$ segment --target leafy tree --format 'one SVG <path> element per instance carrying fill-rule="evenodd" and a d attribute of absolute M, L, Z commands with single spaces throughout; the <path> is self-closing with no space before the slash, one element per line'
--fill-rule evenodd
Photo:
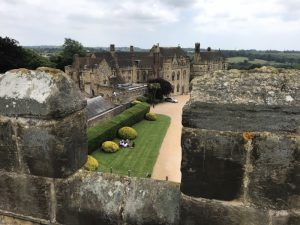
<path fill-rule="evenodd" d="M 22 55 L 23 55 L 22 47 L 20 47 L 18 41 L 15 40 L 8 37 L 4 38 L 0 37 L 0 72 L 2 73 L 7 71 L 8 70 L 16 68 L 23 67 L 24 66 L 23 59 Z"/>
<path fill-rule="evenodd" d="M 32 50 L 26 49 L 20 46 L 19 47 L 19 42 L 11 38 L 7 37 L 4 38 L 0 37 L 0 73 L 3 73 L 11 69 L 21 68 L 22 67 L 30 69 L 36 69 L 37 67 L 44 66 L 53 66 L 50 61 L 46 58 L 40 55 L 36 52 Z"/>
<path fill-rule="evenodd" d="M 53 61 L 56 65 L 57 68 L 64 70 L 64 67 L 68 65 L 71 65 L 73 61 L 73 57 L 76 53 L 77 54 L 80 56 L 85 56 L 86 52 L 86 51 L 81 43 L 75 40 L 73 40 L 69 38 L 65 38 L 65 41 L 63 45 L 63 49 L 61 53 L 58 55 L 51 57 L 51 61 Z"/>
<path fill-rule="evenodd" d="M 149 84 L 156 83 L 158 83 L 160 85 L 160 89 L 156 90 L 155 97 L 157 99 L 163 99 L 164 96 L 167 96 L 172 92 L 173 88 L 172 84 L 169 82 L 161 78 L 155 78 L 157 79 L 153 79 L 149 81 Z"/>
<path fill-rule="evenodd" d="M 29 49 L 23 49 L 24 53 L 24 60 L 26 64 L 26 68 L 32 69 L 36 69 L 37 67 L 44 66 L 49 67 L 53 67 L 55 66 L 54 63 L 50 62 L 51 61 L 47 58 L 42 56 L 33 50 Z"/>
<path fill-rule="evenodd" d="M 148 86 L 149 93 L 151 97 L 151 101 L 153 104 L 156 97 L 157 92 L 160 88 L 161 89 L 160 83 L 149 83 Z"/>

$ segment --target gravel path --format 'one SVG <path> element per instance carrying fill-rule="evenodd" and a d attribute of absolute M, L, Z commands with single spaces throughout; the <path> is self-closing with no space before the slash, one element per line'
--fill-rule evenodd
<path fill-rule="evenodd" d="M 182 118 L 182 109 L 185 104 L 189 99 L 190 95 L 182 95 L 180 96 L 175 96 L 179 103 L 171 103 L 167 102 L 159 104 L 150 110 L 158 114 L 163 114 L 171 117 L 171 123 L 161 147 L 160 152 L 152 173 L 152 179 L 165 180 L 168 175 L 168 180 L 176 182 L 181 182 L 181 174 L 180 170 L 181 160 L 181 132 L 182 126 L 181 122 Z"/>

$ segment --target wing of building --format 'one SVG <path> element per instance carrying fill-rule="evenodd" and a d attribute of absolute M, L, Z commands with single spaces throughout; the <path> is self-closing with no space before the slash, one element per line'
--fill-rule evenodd
<path fill-rule="evenodd" d="M 109 51 L 105 51 L 96 53 L 91 53 L 84 57 L 74 56 L 73 64 L 65 68 L 65 72 L 76 82 L 81 90 L 91 96 L 98 96 L 111 97 L 117 87 L 142 83 L 146 83 L 150 80 L 156 78 L 162 78 L 170 82 L 173 86 L 173 95 L 179 95 L 189 93 L 189 83 L 191 76 L 191 69 L 193 73 L 200 71 L 211 70 L 219 68 L 226 68 L 216 64 L 222 62 L 224 58 L 220 52 L 200 52 L 200 44 L 198 52 L 197 48 L 198 44 L 196 44 L 195 55 L 192 61 L 184 50 L 180 47 L 160 47 L 159 44 L 155 45 L 147 52 L 138 52 L 134 51 L 134 47 L 130 46 L 130 52 L 121 52 L 115 51 L 115 46 L 112 44 Z"/>

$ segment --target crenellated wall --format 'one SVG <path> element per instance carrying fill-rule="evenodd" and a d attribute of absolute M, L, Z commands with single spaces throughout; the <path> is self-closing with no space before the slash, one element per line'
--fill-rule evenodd
<path fill-rule="evenodd" d="M 191 99 L 184 108 L 183 114 L 182 147 L 182 182 L 180 187 L 177 183 L 148 179 L 125 177 L 86 171 L 81 169 L 86 160 L 87 150 L 85 101 L 71 80 L 61 71 L 48 68 L 39 68 L 35 71 L 22 69 L 10 71 L 0 77 L 0 224 L 27 224 L 31 225 L 44 224 L 62 225 L 131 224 L 236 225 L 300 225 L 300 138 L 299 134 L 300 100 L 300 71 L 263 68 L 247 72 L 241 71 L 216 72 L 194 79 Z"/>
<path fill-rule="evenodd" d="M 198 224 L 223 225 L 236 224 L 259 225 L 273 225 L 277 224 L 292 225 L 300 224 L 300 138 L 299 134 L 300 108 L 300 72 L 295 70 L 277 70 L 273 68 L 263 68 L 250 71 L 220 71 L 197 78 L 192 81 L 193 87 L 190 100 L 183 110 L 182 155 L 182 177 L 181 190 L 183 194 L 181 206 L 181 224 Z"/>

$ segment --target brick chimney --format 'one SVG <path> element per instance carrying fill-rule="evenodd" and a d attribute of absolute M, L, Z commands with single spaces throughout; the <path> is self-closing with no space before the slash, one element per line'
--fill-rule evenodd
<path fill-rule="evenodd" d="M 134 48 L 131 44 L 130 48 L 130 52 L 133 53 L 134 52 Z"/>

